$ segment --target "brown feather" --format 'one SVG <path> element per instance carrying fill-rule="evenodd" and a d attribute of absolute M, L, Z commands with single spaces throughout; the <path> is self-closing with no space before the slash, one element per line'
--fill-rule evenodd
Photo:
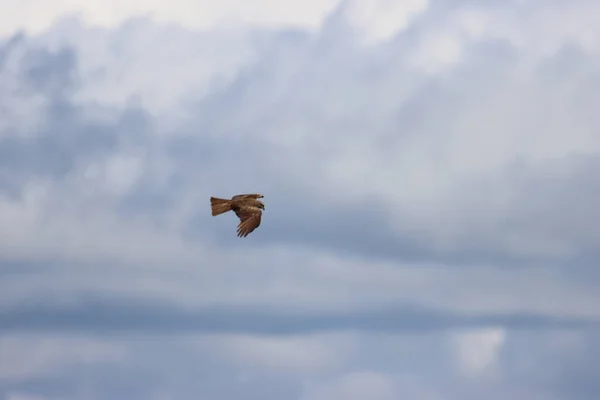
<path fill-rule="evenodd" d="M 265 197 L 261 194 L 239 194 L 241 195 L 237 195 L 233 196 L 231 200 L 235 200 L 244 198 L 248 198 L 255 199 L 261 198 Z"/>
<path fill-rule="evenodd" d="M 243 206 L 237 210 L 236 214 L 240 220 L 237 230 L 237 237 L 245 237 L 259 226 L 261 222 L 262 211 L 259 208 L 251 206 Z"/>
<path fill-rule="evenodd" d="M 235 213 L 240 220 L 237 229 L 237 237 L 245 237 L 261 225 L 262 212 L 265 208 L 263 203 L 256 199 L 265 197 L 261 194 L 241 194 L 233 196 L 231 200 L 211 197 L 211 207 L 213 216 L 218 215 L 231 210 Z"/>
<path fill-rule="evenodd" d="M 231 210 L 231 201 L 226 199 L 212 197 L 210 198 L 211 206 L 211 210 L 212 216 L 220 215 L 221 214 L 227 212 Z"/>

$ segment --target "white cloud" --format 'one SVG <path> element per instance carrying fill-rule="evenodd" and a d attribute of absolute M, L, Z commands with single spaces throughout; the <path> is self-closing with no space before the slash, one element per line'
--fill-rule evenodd
<path fill-rule="evenodd" d="M 7 382 L 24 382 L 30 379 L 57 376 L 62 374 L 69 368 L 76 366 L 109 363 L 117 363 L 122 361 L 126 355 L 126 350 L 113 343 L 86 338 L 51 336 L 41 337 L 37 335 L 28 336 L 22 335 L 1 335 L 0 340 L 0 380 Z"/>
<path fill-rule="evenodd" d="M 216 352 L 219 356 L 228 360 L 249 373 L 257 372 L 256 368 L 262 368 L 272 374 L 287 374 L 292 373 L 307 376 L 317 376 L 338 370 L 348 363 L 353 361 L 357 346 L 355 335 L 343 333 L 324 334 L 289 336 L 280 337 L 276 336 L 224 335 L 208 336 L 194 340 L 195 347 L 203 351 Z"/>
<path fill-rule="evenodd" d="M 561 178 L 549 186 L 564 187 L 571 178 L 594 168 L 580 163 L 571 171 L 562 161 L 564 157 L 598 153 L 594 96 L 584 91 L 584 83 L 593 80 L 592 59 L 581 58 L 577 75 L 557 70 L 546 76 L 490 64 L 466 38 L 461 45 L 465 53 L 454 69 L 423 74 L 405 65 L 412 57 L 393 56 L 384 46 L 375 49 L 340 48 L 336 54 L 314 55 L 318 48 L 281 38 L 253 42 L 241 34 L 192 33 L 182 29 L 168 29 L 140 20 L 115 31 L 90 29 L 81 23 L 57 24 L 42 41 L 74 44 L 81 73 L 73 104 L 82 108 L 84 124 L 118 124 L 122 115 L 115 108 L 137 92 L 152 112 L 142 133 L 123 127 L 116 148 L 89 158 L 80 158 L 64 180 L 32 179 L 24 186 L 21 199 L 5 197 L 0 200 L 1 224 L 15 228 L 4 232 L 2 246 L 7 256 L 28 259 L 57 258 L 71 263 L 137 265 L 129 276 L 138 286 L 116 278 L 95 279 L 103 271 L 86 272 L 87 276 L 46 278 L 56 283 L 42 290 L 49 295 L 64 288 L 122 293 L 148 294 L 196 306 L 216 299 L 232 304 L 269 305 L 272 301 L 306 311 L 378 306 L 412 300 L 426 305 L 462 311 L 526 311 L 573 315 L 598 315 L 589 301 L 597 297 L 591 291 L 579 291 L 579 281 L 564 282 L 553 262 L 577 255 L 584 236 L 591 246 L 600 238 L 582 222 L 566 224 L 571 200 L 548 196 L 555 203 L 543 208 L 538 206 L 543 199 L 528 195 L 531 185 L 547 174 Z M 445 269 L 444 262 L 413 272 L 414 262 L 403 261 L 403 267 L 336 254 L 336 248 L 322 248 L 325 258 L 299 243 L 281 247 L 280 253 L 242 247 L 225 256 L 214 239 L 214 229 L 233 231 L 234 219 L 200 219 L 201 236 L 184 240 L 182 233 L 193 217 L 208 215 L 205 207 L 208 196 L 242 183 L 249 190 L 260 182 L 274 206 L 257 235 L 266 234 L 286 217 L 282 207 L 289 192 L 309 188 L 312 201 L 325 207 L 353 209 L 362 200 L 375 198 L 380 212 L 390 218 L 362 230 L 395 229 L 398 236 L 389 240 L 411 239 L 445 255 L 455 252 L 491 252 L 490 269 L 479 266 L 467 276 Z M 155 193 L 171 194 L 170 181 L 180 186 L 167 210 L 131 215 L 118 211 L 118 202 L 143 180 Z M 547 260 L 548 268 L 515 272 L 496 269 L 495 254 Z M 193 163 L 169 151 L 173 138 L 197 140 Z M 225 64 L 232 86 L 222 85 L 209 94 L 186 89 L 208 86 Z M 25 298 L 29 289 L 43 285 L 34 277 L 21 280 L 17 290 L 6 285 L 6 293 Z M 415 36 L 424 39 L 455 30 L 449 17 L 446 25 Z M 511 298 L 505 296 L 507 286 L 516 275 L 524 282 L 545 282 L 532 289 L 526 285 L 511 285 Z M 427 52 L 429 42 L 417 40 L 399 49 Z M 495 77 L 496 81 L 468 73 L 471 63 Z M 257 159 L 248 158 L 245 142 L 260 143 Z M 193 269 L 194 281 L 164 272 Z M 236 162 L 254 166 L 233 175 L 231 167 Z M 202 62 L 208 73 L 195 73 L 195 61 L 185 66 L 187 59 Z M 231 278 L 236 274 L 253 279 L 252 288 Z M 248 259 L 256 272 L 275 279 L 250 278 Z M 570 103 L 575 94 L 590 100 L 575 108 Z M 95 81 L 92 71 L 104 65 L 105 77 Z M 212 288 L 207 274 L 229 289 Z M 210 143 L 221 143 L 223 150 L 211 155 Z M 512 216 L 522 223 L 507 227 L 505 221 Z M 209 268 L 213 264 L 228 264 L 227 270 Z M 390 63 L 382 63 L 373 51 L 379 51 Z M 524 166 L 515 173 L 515 159 L 521 159 Z M 371 67 L 380 72 L 360 79 Z M 153 42 L 169 54 L 157 54 Z M 259 95 L 248 97 L 242 86 Z M 149 264 L 163 271 L 146 272 Z M 308 221 L 291 219 L 290 226 Z M 90 105 L 91 99 L 101 102 L 97 108 Z M 338 232 L 341 242 L 349 232 Z M 278 233 L 294 231 L 288 227 Z"/>
<path fill-rule="evenodd" d="M 502 329 L 498 328 L 461 332 L 456 334 L 457 354 L 460 367 L 465 375 L 469 376 L 473 376 L 492 371 L 500 350 L 505 340 L 506 332 Z"/>
<path fill-rule="evenodd" d="M 348 2 L 344 10 L 344 15 L 350 24 L 361 34 L 364 44 L 371 45 L 388 40 L 400 32 L 408 26 L 411 19 L 418 15 L 426 10 L 429 4 L 429 0 L 412 0 L 400 2 L 389 0 L 375 0 L 371 1 L 359 0 L 353 0 Z"/>
<path fill-rule="evenodd" d="M 368 398 L 375 400 L 392 400 L 397 398 L 393 378 L 384 374 L 367 371 L 363 371 L 348 374 L 312 389 L 308 389 L 308 394 L 304 395 L 300 400 L 356 400 Z"/>
<path fill-rule="evenodd" d="M 31 395 L 27 394 L 19 393 L 8 393 L 5 400 L 46 400 L 46 398 L 42 396 Z"/>
<path fill-rule="evenodd" d="M 227 30 L 190 31 L 178 25 L 158 25 L 144 18 L 135 18 L 113 28 L 91 28 L 79 17 L 70 17 L 61 19 L 38 39 L 52 48 L 59 48 L 65 45 L 77 47 L 79 79 L 85 83 L 75 95 L 78 101 L 121 107 L 134 103 L 143 106 L 148 112 L 161 114 L 160 124 L 165 126 L 156 126 L 155 132 L 161 135 L 163 129 L 168 129 L 172 135 L 172 123 L 169 119 L 178 114 L 182 101 L 189 97 L 195 98 L 204 96 L 215 88 L 228 84 L 243 67 L 254 60 L 255 50 L 250 46 L 251 38 L 243 31 L 239 32 Z"/>
<path fill-rule="evenodd" d="M 122 195 L 127 194 L 132 187 L 140 177 L 143 162 L 140 157 L 133 155 L 116 155 L 106 161 L 103 173 L 104 183 L 108 188 L 109 191 L 117 195 Z M 86 177 L 91 180 L 98 175 L 97 171 L 93 168 L 86 170 Z"/>
<path fill-rule="evenodd" d="M 452 33 L 442 32 L 433 33 L 424 38 L 423 42 L 414 55 L 411 64 L 415 67 L 430 73 L 436 73 L 447 69 L 457 64 L 462 54 L 462 44 L 460 39 Z"/>
<path fill-rule="evenodd" d="M 0 199 L 0 220 L 15 227 L 12 231 L 3 233 L 1 246 L 6 257 L 31 260 L 54 258 L 66 260 L 106 260 L 116 258 L 121 261 L 133 260 L 150 262 L 169 259 L 188 259 L 194 255 L 202 252 L 201 247 L 187 247 L 170 231 L 162 231 L 148 221 L 131 220 L 125 227 L 119 217 L 98 205 L 93 192 L 86 196 L 84 184 L 77 188 L 83 192 L 79 199 L 74 199 L 62 188 L 56 187 L 50 188 L 47 182 L 30 183 L 24 188 L 22 200 L 6 198 Z M 150 247 L 153 253 L 147 252 Z"/>
<path fill-rule="evenodd" d="M 224 398 L 237 398 L 242 392 L 246 397 L 279 398 L 284 394 L 290 398 L 303 400 L 372 398 L 377 399 L 417 398 L 429 400 L 456 399 L 476 399 L 487 393 L 495 400 L 509 396 L 517 399 L 536 398 L 565 399 L 552 391 L 552 387 L 568 384 L 570 369 L 585 361 L 586 352 L 594 351 L 595 336 L 568 333 L 501 331 L 489 330 L 469 333 L 460 338 L 454 333 L 437 332 L 425 335 L 335 334 L 288 337 L 221 335 L 192 336 L 180 335 L 149 338 L 142 336 L 113 337 L 109 340 L 85 339 L 74 335 L 47 337 L 36 335 L 27 337 L 5 336 L 0 340 L 2 353 L 0 383 L 12 393 L 29 393 L 51 398 L 79 398 L 87 393 L 103 399 L 126 391 L 130 398 L 180 398 L 190 394 L 210 398 L 218 394 Z M 28 381 L 37 382 L 45 378 L 57 384 L 63 382 L 64 390 L 56 392 L 49 386 L 26 385 Z M 495 371 L 503 373 L 501 379 L 492 379 L 480 369 L 492 358 Z M 458 372 L 454 362 L 457 355 L 460 362 Z M 462 346 L 453 350 L 457 338 Z"/>
<path fill-rule="evenodd" d="M 292 26 L 313 29 L 318 27 L 323 18 L 340 0 L 310 0 L 300 3 L 293 1 L 258 0 L 251 2 L 236 0 L 230 0 L 217 3 L 206 1 L 175 0 L 168 3 L 159 0 L 145 1 L 138 0 L 110 1 L 105 2 L 95 1 L 80 2 L 76 0 L 48 1 L 31 0 L 24 3 L 2 2 L 3 13 L 0 20 L 2 28 L 1 34 L 5 35 L 19 29 L 25 29 L 29 32 L 37 33 L 46 29 L 58 18 L 66 14 L 75 13 L 81 14 L 87 24 L 113 27 L 133 16 L 141 15 L 153 17 L 159 23 L 175 23 L 190 29 L 213 29 L 224 23 L 230 24 L 237 23 L 278 28 Z"/>
<path fill-rule="evenodd" d="M 586 1 L 553 5 L 465 3 L 441 7 L 435 2 L 353 1 L 332 13 L 338 2 L 226 2 L 217 6 L 177 1 L 169 3 L 29 3 L 36 12 L 27 16 L 25 5 L 13 3 L 0 18 L 8 34 L 20 25 L 40 35 L 15 42 L 0 69 L 0 221 L 0 249 L 6 262 L 0 265 L 0 302 L 4 311 L 42 302 L 50 307 L 77 303 L 81 297 L 111 301 L 151 300 L 195 310 L 220 306 L 281 313 L 290 316 L 355 315 L 409 304 L 464 315 L 532 313 L 552 317 L 599 317 L 597 275 L 589 266 L 597 256 L 600 233 L 595 224 L 600 149 L 597 87 L 600 48 L 592 18 L 598 5 Z M 404 334 L 385 339 L 377 332 L 285 336 L 215 335 L 192 341 L 193 351 L 172 351 L 173 343 L 106 345 L 90 339 L 33 341 L 12 337 L 0 340 L 0 379 L 27 382 L 50 371 L 123 361 L 123 349 L 136 348 L 145 365 L 122 364 L 124 377 L 135 371 L 162 390 L 140 397 L 167 396 L 181 384 L 194 393 L 214 390 L 205 398 L 239 398 L 246 390 L 260 398 L 298 398 L 304 386 L 303 400 L 367 398 L 480 398 L 482 393 L 495 393 L 500 398 L 534 398 L 546 394 L 535 382 L 553 382 L 586 365 L 593 341 L 550 339 L 530 353 L 521 351 L 548 333 L 535 331 L 527 337 L 504 328 L 451 334 L 435 332 L 421 341 Z M 207 197 L 258 190 L 266 194 L 267 209 L 262 227 L 244 241 L 235 237 L 235 216 L 210 218 Z M 64 75 L 69 61 L 45 52 L 46 44 L 50 50 L 72 45 L 76 67 L 70 87 Z M 200 363 L 211 382 L 196 383 Z M 66 11 L 83 11 L 82 20 L 65 16 Z M 153 11 L 155 21 L 174 22 L 160 25 L 141 16 Z M 547 371 L 560 360 L 569 367 Z"/>

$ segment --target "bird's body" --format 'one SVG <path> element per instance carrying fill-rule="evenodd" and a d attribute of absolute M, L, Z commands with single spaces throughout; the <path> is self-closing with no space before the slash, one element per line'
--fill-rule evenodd
<path fill-rule="evenodd" d="M 265 208 L 263 203 L 257 199 L 265 197 L 260 194 L 242 194 L 231 197 L 231 199 L 226 199 L 210 197 L 212 215 L 216 216 L 232 210 L 240 220 L 237 230 L 237 237 L 245 237 L 259 226 L 261 222 L 262 212 Z"/>

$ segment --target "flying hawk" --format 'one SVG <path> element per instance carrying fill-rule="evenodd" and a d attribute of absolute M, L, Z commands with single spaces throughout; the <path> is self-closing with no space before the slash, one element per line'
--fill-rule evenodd
<path fill-rule="evenodd" d="M 263 203 L 257 199 L 265 197 L 261 194 L 242 194 L 233 196 L 231 199 L 226 199 L 210 197 L 212 215 L 216 216 L 229 211 L 233 211 L 240 220 L 237 230 L 237 237 L 245 237 L 259 226 L 261 222 L 262 210 L 266 209 Z"/>

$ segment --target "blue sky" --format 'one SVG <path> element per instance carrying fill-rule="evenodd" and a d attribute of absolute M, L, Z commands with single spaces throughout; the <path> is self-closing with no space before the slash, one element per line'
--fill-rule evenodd
<path fill-rule="evenodd" d="M 411 399 L 440 400 L 502 399 L 585 400 L 600 397 L 600 295 L 598 205 L 600 177 L 600 33 L 595 20 L 600 5 L 592 1 L 335 1 L 186 2 L 75 2 L 33 1 L 26 4 L 1 0 L 0 87 L 0 400 L 140 399 L 383 400 Z M 266 209 L 261 227 L 243 240 L 235 236 L 235 215 L 211 216 L 208 198 L 248 192 L 265 193 Z"/>

